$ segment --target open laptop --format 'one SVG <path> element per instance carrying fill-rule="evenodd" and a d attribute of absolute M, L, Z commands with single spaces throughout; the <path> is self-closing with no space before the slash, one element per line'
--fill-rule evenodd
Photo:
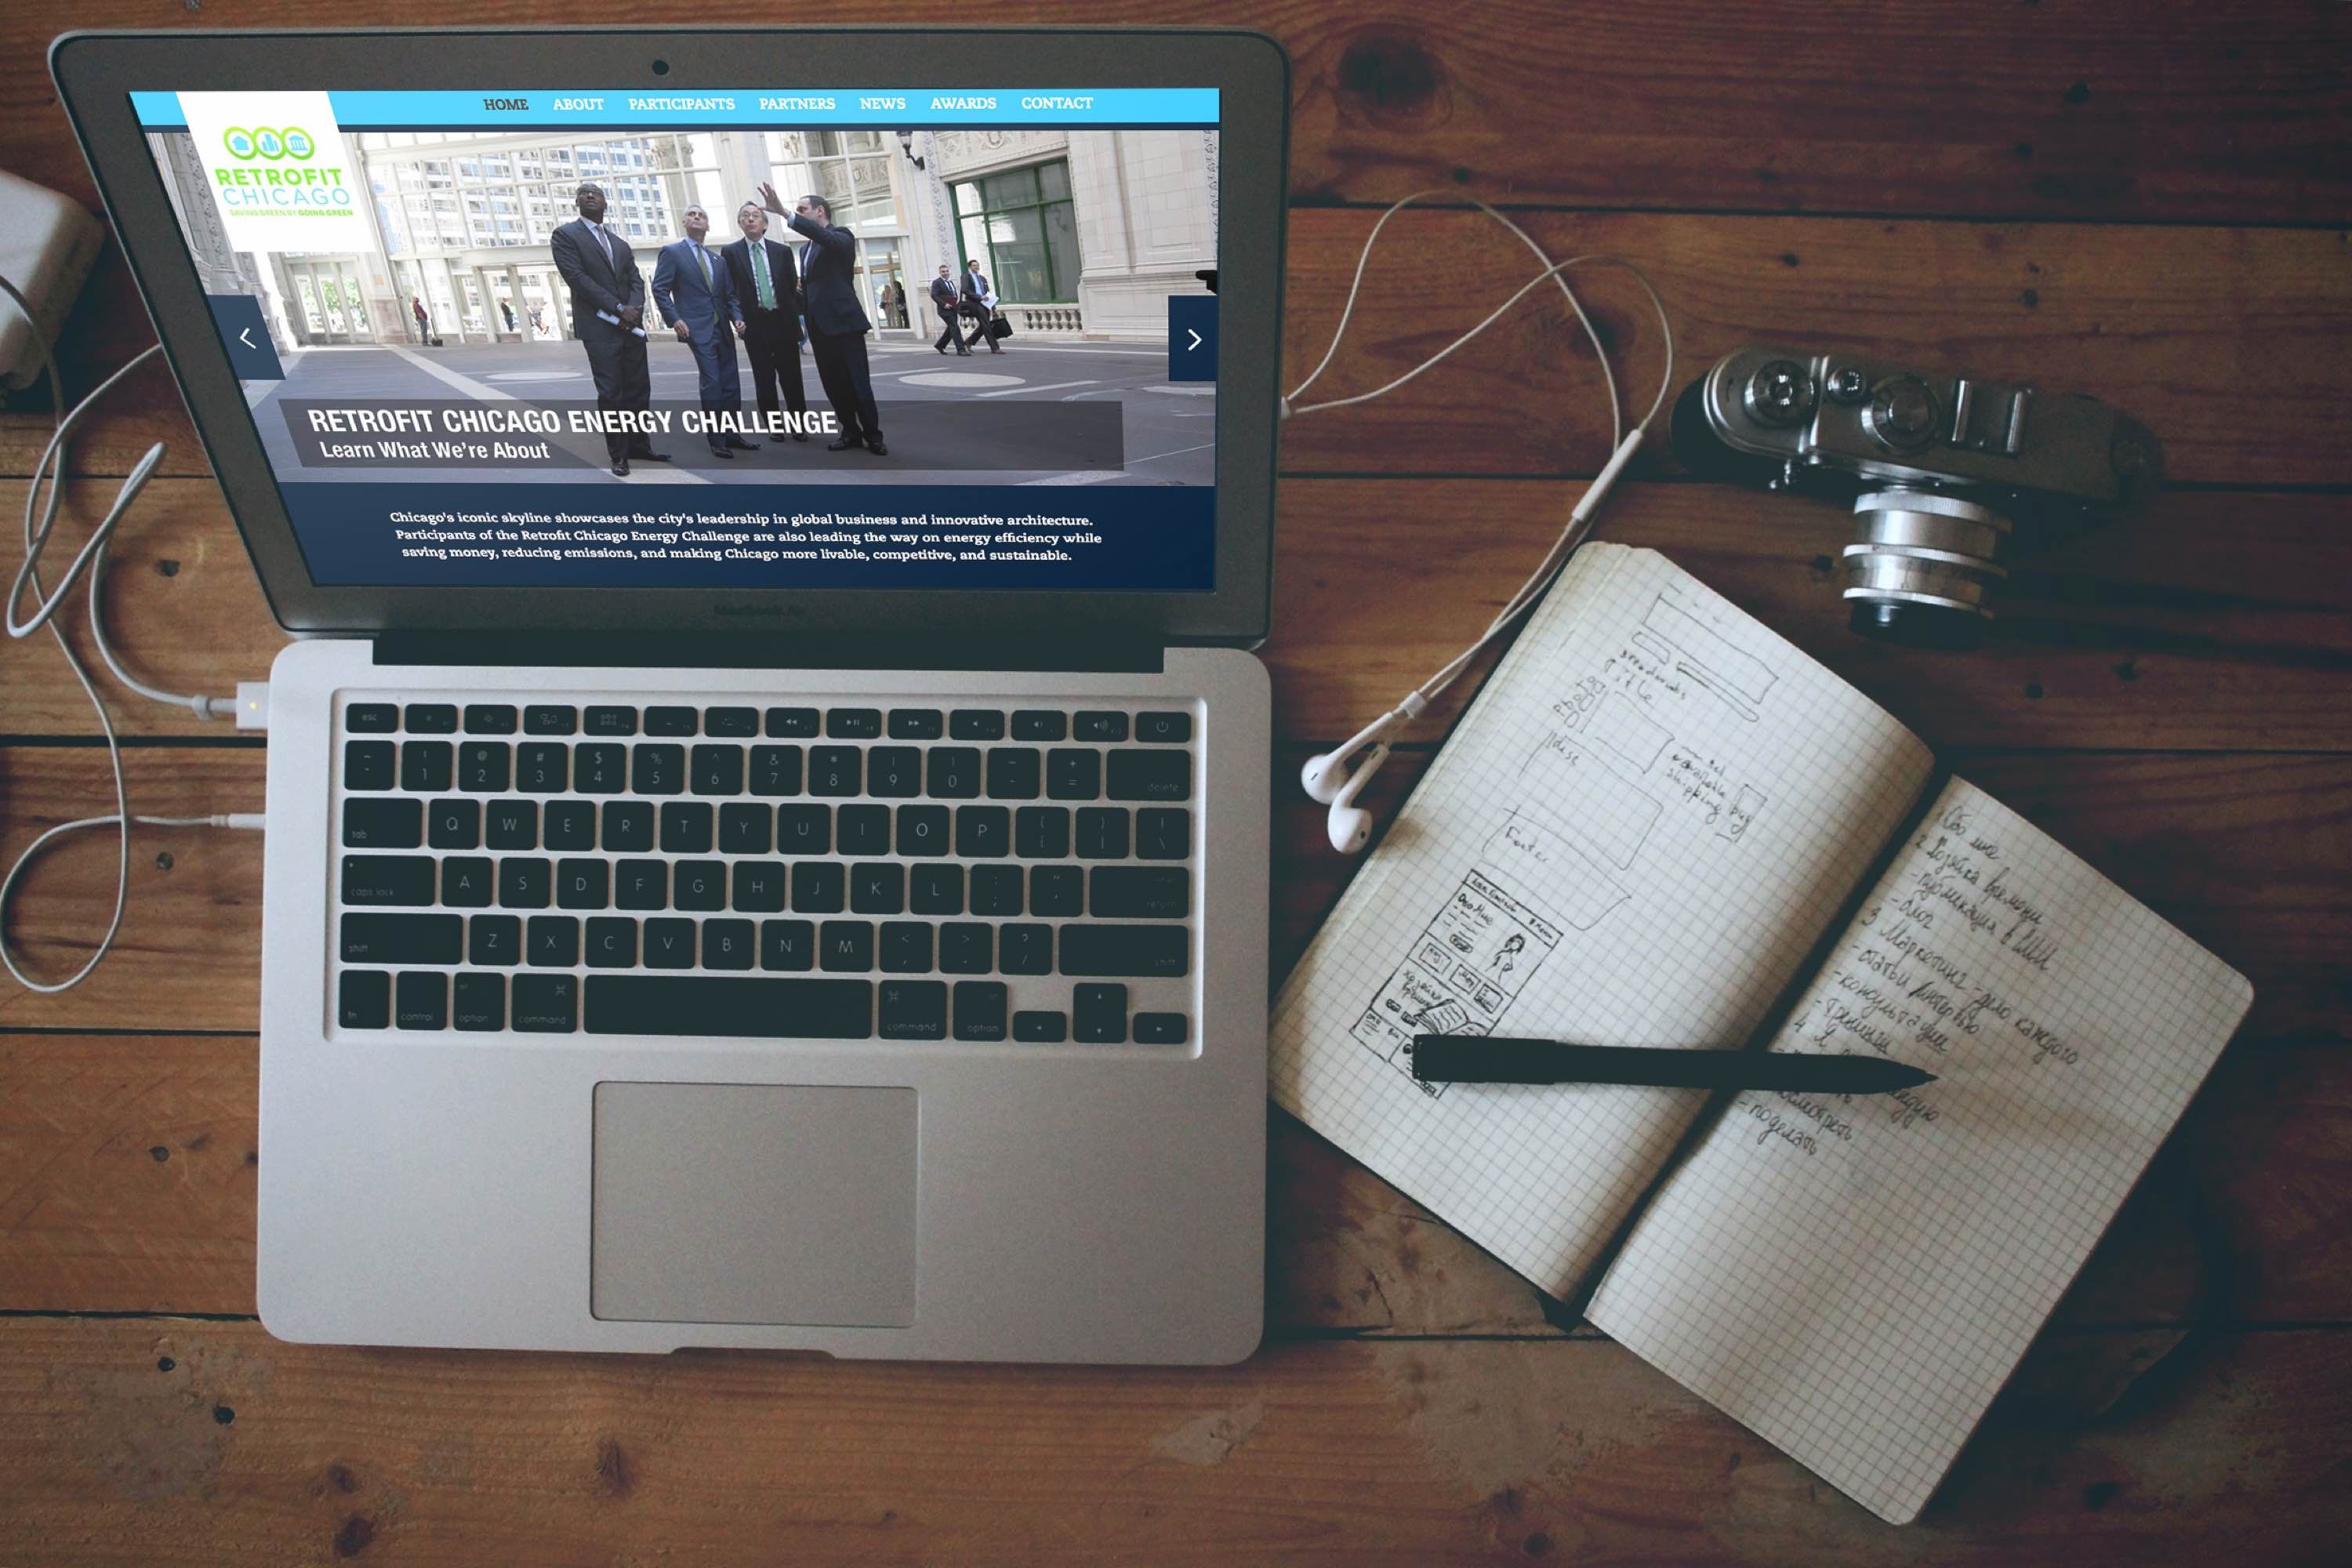
<path fill-rule="evenodd" d="M 1247 1354 L 1261 1335 L 1269 737 L 1267 617 L 1287 68 L 1267 39 L 1240 34 L 922 29 L 69 35 L 51 66 L 289 647 L 270 679 L 257 1292 L 266 1326 L 289 1340 L 632 1351 L 726 1344 L 893 1357 L 1222 1363 Z"/>

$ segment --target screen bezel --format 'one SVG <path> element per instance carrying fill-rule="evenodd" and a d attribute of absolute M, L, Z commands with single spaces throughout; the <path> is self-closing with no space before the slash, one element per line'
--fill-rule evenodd
<path fill-rule="evenodd" d="M 1271 37 L 1243 31 L 926 28 L 400 29 L 191 34 L 69 33 L 52 44 L 50 67 L 163 346 L 279 625 L 296 634 L 532 629 L 871 634 L 907 626 L 934 637 L 1087 631 L 1167 643 L 1255 643 L 1265 635 L 1270 596 L 1289 64 Z M 129 95 L 135 90 L 443 89 L 633 88 L 670 92 L 757 84 L 768 50 L 789 61 L 787 80 L 924 90 L 950 87 L 1213 87 L 1219 90 L 1219 363 L 1213 589 L 1204 592 L 608 587 L 320 586 L 312 582 Z"/>

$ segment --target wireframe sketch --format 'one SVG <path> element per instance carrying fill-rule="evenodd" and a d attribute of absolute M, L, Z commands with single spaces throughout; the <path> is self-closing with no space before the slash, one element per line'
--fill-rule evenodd
<path fill-rule="evenodd" d="M 1631 868 L 1664 809 L 1659 801 L 1606 761 L 1601 750 L 1557 733 L 1548 737 L 1529 755 L 1520 772 L 1520 799 L 1528 809 L 1540 813 L 1551 826 L 1584 843 L 1621 868 Z M 1659 730 L 1665 742 L 1673 737 Z"/>
<path fill-rule="evenodd" d="M 1642 713 L 1629 699 L 1612 691 L 1601 702 L 1585 723 L 1583 734 L 1629 764 L 1637 773 L 1647 773 L 1674 738 L 1671 731 Z"/>
<path fill-rule="evenodd" d="M 1410 955 L 1385 981 L 1350 1031 L 1357 1039 L 1401 1071 L 1410 1075 L 1410 1043 L 1415 1034 L 1491 1034 L 1526 983 L 1558 946 L 1561 930 L 1486 874 L 1470 872 L 1413 943 Z M 1423 1085 L 1434 1096 L 1444 1086 Z"/>
<path fill-rule="evenodd" d="M 1644 617 L 1645 629 L 1674 646 L 1679 656 L 1675 663 L 1677 671 L 1717 696 L 1751 723 L 1760 720 L 1759 710 L 1777 678 L 1764 662 L 1738 648 L 1685 607 L 1668 591 L 1661 593 Z"/>

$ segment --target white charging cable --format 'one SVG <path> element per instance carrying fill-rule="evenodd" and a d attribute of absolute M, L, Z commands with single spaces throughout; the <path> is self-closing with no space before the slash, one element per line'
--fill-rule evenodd
<path fill-rule="evenodd" d="M 1675 353 L 1672 325 L 1657 291 L 1638 265 L 1612 255 L 1589 254 L 1558 261 L 1506 214 L 1474 197 L 1468 203 L 1513 233 L 1545 266 L 1469 331 L 1413 368 L 1367 393 L 1302 405 L 1297 402 L 1329 367 L 1352 317 L 1370 256 L 1384 226 L 1402 208 L 1433 196 L 1459 197 L 1457 193 L 1433 190 L 1413 193 L 1386 209 L 1369 234 L 1330 344 L 1314 370 L 1279 405 L 1284 419 L 1373 401 L 1421 375 L 1479 336 L 1548 279 L 1555 281 L 1592 345 L 1607 389 L 1612 424 L 1612 454 L 1576 504 L 1566 525 L 1534 571 L 1475 641 L 1405 696 L 1399 703 L 1334 750 L 1309 759 L 1302 769 L 1301 781 L 1310 797 L 1331 807 L 1327 833 L 1335 849 L 1350 854 L 1368 842 L 1373 819 L 1355 800 L 1390 754 L 1389 739 L 1415 718 L 1538 600 L 1590 531 L 1593 516 L 1664 405 L 1673 388 Z M 1630 273 L 1646 295 L 1658 321 L 1664 363 L 1659 390 L 1643 416 L 1628 432 L 1616 375 L 1598 331 L 1565 276 L 1580 267 L 1613 267 Z"/>
<path fill-rule="evenodd" d="M 127 900 L 131 824 L 167 826 L 212 826 L 257 830 L 265 826 L 261 813 L 233 813 L 197 817 L 134 816 L 130 810 L 119 737 L 95 685 L 54 618 L 79 574 L 89 574 L 89 612 L 94 643 L 109 670 L 137 694 L 189 709 L 204 719 L 234 716 L 238 700 L 163 692 L 131 677 L 105 641 L 99 593 L 102 554 L 116 527 L 166 453 L 163 443 L 153 444 L 133 467 L 102 520 L 67 567 L 56 591 L 45 597 L 37 566 L 55 525 L 67 471 L 68 442 L 76 425 L 97 401 L 161 348 L 152 344 L 110 374 L 68 412 L 65 407 L 64 385 L 55 353 L 29 304 L 14 282 L 0 277 L 0 289 L 31 323 L 58 411 L 55 430 L 30 478 L 24 517 L 24 558 L 13 579 L 5 604 L 5 626 L 11 639 L 23 639 L 46 626 L 98 716 L 108 752 L 116 803 L 115 813 L 59 823 L 36 837 L 0 879 L 0 964 L 24 987 L 45 995 L 61 993 L 82 982 L 107 955 L 121 928 Z M 21 966 L 5 939 L 7 906 L 26 868 L 49 843 L 74 831 L 108 826 L 118 829 L 117 887 L 108 928 L 81 966 L 61 981 L 37 981 Z M 32 612 L 21 621 L 16 611 L 29 586 Z"/>

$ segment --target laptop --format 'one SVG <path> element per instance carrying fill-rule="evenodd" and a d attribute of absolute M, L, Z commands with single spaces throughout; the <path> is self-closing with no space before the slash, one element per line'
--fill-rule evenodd
<path fill-rule="evenodd" d="M 288 647 L 270 675 L 258 1186 L 258 1305 L 266 1327 L 289 1341 L 644 1352 L 736 1345 L 867 1357 L 1223 1363 L 1253 1351 L 1263 1317 L 1269 683 L 1253 650 L 1267 628 L 1287 81 L 1280 50 L 1253 34 L 924 29 L 72 34 L 51 67 Z"/>

